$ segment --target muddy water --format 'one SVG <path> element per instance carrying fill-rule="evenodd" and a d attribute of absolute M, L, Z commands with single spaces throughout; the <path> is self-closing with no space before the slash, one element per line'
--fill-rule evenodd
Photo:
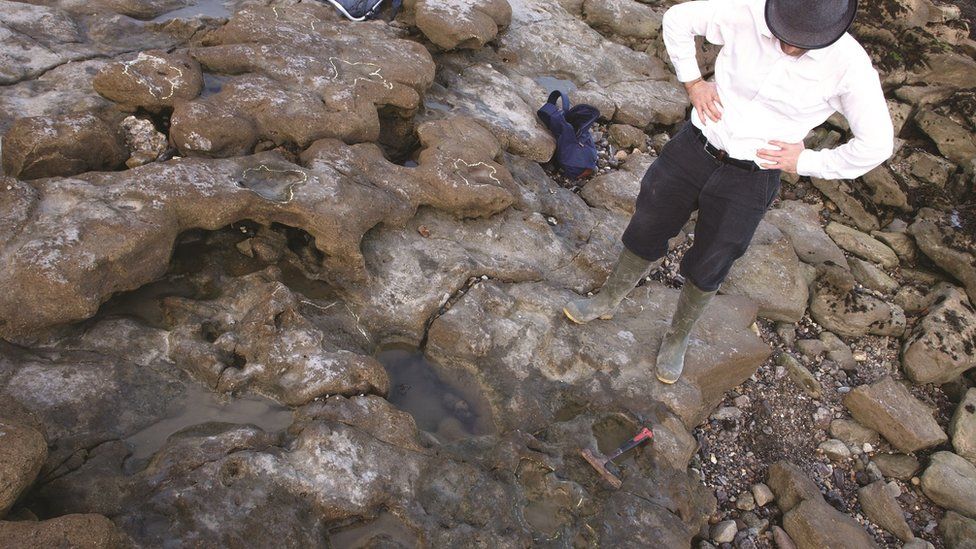
<path fill-rule="evenodd" d="M 195 383 L 188 383 L 183 399 L 175 405 L 169 417 L 162 419 L 127 438 L 126 441 L 133 449 L 127 468 L 134 468 L 143 463 L 162 447 L 169 436 L 186 428 L 209 422 L 218 422 L 255 425 L 268 432 L 281 430 L 292 424 L 292 413 L 290 409 L 265 398 L 247 395 L 230 398 L 219 395 Z"/>
<path fill-rule="evenodd" d="M 197 0 L 195 4 L 166 13 L 159 16 L 152 20 L 152 22 L 164 22 L 176 19 L 187 19 L 208 17 L 211 18 L 226 18 L 230 17 L 231 13 L 227 7 L 227 2 L 220 0 Z"/>
<path fill-rule="evenodd" d="M 375 357 L 383 364 L 391 378 L 391 389 L 388 399 L 396 406 L 412 415 L 420 429 L 433 433 L 446 440 L 451 441 L 471 436 L 490 434 L 494 430 L 486 400 L 475 388 L 477 384 L 449 374 L 426 359 L 418 349 L 402 346 L 396 346 L 383 349 Z"/>

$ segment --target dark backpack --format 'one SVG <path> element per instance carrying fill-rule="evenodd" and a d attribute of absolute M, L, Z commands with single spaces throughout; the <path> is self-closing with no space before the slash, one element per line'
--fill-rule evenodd
<path fill-rule="evenodd" d="M 325 0 L 333 5 L 347 18 L 354 21 L 361 21 L 376 18 L 381 10 L 385 0 Z M 390 19 L 396 16 L 402 4 L 402 0 L 392 0 L 391 14 Z"/>
<path fill-rule="evenodd" d="M 539 117 L 556 139 L 556 149 L 553 160 L 563 173 L 570 178 L 581 178 L 594 174 L 597 168 L 598 153 L 589 129 L 600 116 L 599 110 L 591 105 L 581 104 L 571 108 L 569 99 L 563 91 L 556 90 L 551 93 L 546 104 L 538 112 Z M 561 98 L 562 110 L 556 104 Z"/>

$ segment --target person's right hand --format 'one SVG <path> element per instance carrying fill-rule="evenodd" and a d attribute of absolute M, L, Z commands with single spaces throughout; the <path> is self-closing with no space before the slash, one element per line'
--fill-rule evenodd
<path fill-rule="evenodd" d="M 714 122 L 721 120 L 721 110 L 722 104 L 717 91 L 716 83 L 707 81 L 700 79 L 694 81 L 685 83 L 686 90 L 692 104 L 698 112 L 701 122 L 706 123 L 706 115 Z"/>

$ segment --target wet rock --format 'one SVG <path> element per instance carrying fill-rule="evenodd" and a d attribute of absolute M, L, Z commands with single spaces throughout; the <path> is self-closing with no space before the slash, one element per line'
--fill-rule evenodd
<path fill-rule="evenodd" d="M 837 265 L 846 265 L 846 259 L 843 252 L 824 231 L 820 224 L 819 214 L 816 207 L 799 201 L 784 200 L 779 207 L 769 210 L 766 215 L 765 220 L 779 229 L 790 241 L 794 248 L 799 259 L 804 262 L 816 265 L 829 261 Z"/>
<path fill-rule="evenodd" d="M 417 0 L 415 8 L 416 25 L 431 42 L 444 49 L 479 49 L 492 39 L 511 22 L 512 10 L 507 0 L 466 0 L 447 2 Z"/>
<path fill-rule="evenodd" d="M 911 456 L 903 454 L 877 454 L 872 457 L 872 462 L 877 465 L 884 476 L 888 478 L 895 478 L 904 481 L 910 480 L 920 467 L 918 460 Z"/>
<path fill-rule="evenodd" d="M 880 436 L 876 431 L 867 428 L 854 421 L 845 419 L 834 419 L 830 425 L 830 433 L 834 438 L 839 439 L 848 445 L 860 447 L 867 443 L 874 445 L 878 444 L 880 440 Z"/>
<path fill-rule="evenodd" d="M 971 549 L 976 546 L 976 520 L 971 519 L 952 511 L 948 511 L 940 524 L 940 529 L 943 534 L 946 545 L 949 549 Z"/>
<path fill-rule="evenodd" d="M 4 137 L 2 152 L 2 164 L 4 173 L 22 179 L 33 179 L 56 176 L 69 176 L 95 170 L 110 170 L 120 167 L 127 157 L 122 138 L 118 131 L 102 120 L 90 114 L 72 114 L 55 117 L 31 117 L 18 119 Z"/>
<path fill-rule="evenodd" d="M 17 422 L 12 418 L 0 417 L 0 475 L 0 519 L 4 516 L 21 495 L 34 481 L 47 457 L 48 449 L 43 435 L 31 426 Z"/>
<path fill-rule="evenodd" d="M 843 336 L 853 337 L 862 336 L 869 333 L 879 335 L 900 335 L 904 333 L 906 322 L 904 312 L 897 306 L 879 299 L 863 291 L 854 288 L 854 278 L 850 272 L 838 266 L 825 264 L 817 268 L 819 275 L 812 289 L 810 312 L 814 319 L 829 330 Z"/>
<path fill-rule="evenodd" d="M 883 481 L 877 481 L 858 490 L 858 501 L 869 519 L 905 542 L 914 538 L 912 531 L 906 521 L 901 507 L 898 502 L 889 491 Z"/>
<path fill-rule="evenodd" d="M 592 27 L 604 34 L 625 38 L 630 38 L 644 40 L 652 40 L 660 36 L 664 11 L 661 7 L 653 7 L 627 0 L 584 0 L 582 8 L 585 21 Z"/>
<path fill-rule="evenodd" d="M 908 202 L 908 198 L 889 168 L 885 165 L 881 165 L 865 174 L 861 179 L 871 191 L 871 200 L 876 203 L 882 205 L 891 206 L 908 212 L 911 208 Z"/>
<path fill-rule="evenodd" d="M 93 514 L 71 514 L 37 522 L 32 521 L 0 522 L 0 545 L 7 547 L 84 547 L 112 549 L 123 546 L 122 539 L 111 520 L 101 515 Z"/>
<path fill-rule="evenodd" d="M 859 257 L 879 264 L 886 268 L 895 268 L 899 263 L 897 256 L 890 248 L 865 233 L 836 222 L 830 222 L 826 228 L 827 234 L 843 249 Z"/>
<path fill-rule="evenodd" d="M 776 496 L 777 505 L 784 513 L 793 509 L 804 500 L 822 501 L 822 496 L 816 484 L 797 466 L 787 461 L 779 461 L 770 467 L 767 483 Z"/>
<path fill-rule="evenodd" d="M 747 297 L 756 302 L 759 307 L 759 316 L 768 319 L 789 322 L 797 322 L 802 317 L 807 307 L 808 297 L 808 288 L 799 267 L 799 261 L 791 243 L 778 228 L 762 220 L 745 254 L 735 262 L 721 288 L 722 293 Z"/>
<path fill-rule="evenodd" d="M 966 294 L 956 287 L 943 283 L 935 288 L 927 308 L 928 314 L 917 323 L 910 336 L 906 339 L 902 352 L 902 364 L 907 375 L 917 383 L 946 383 L 976 365 L 976 312 L 970 304 Z"/>
<path fill-rule="evenodd" d="M 970 388 L 956 409 L 951 421 L 949 429 L 955 453 L 976 464 L 976 388 Z"/>
<path fill-rule="evenodd" d="M 807 368 L 806 368 L 793 356 L 786 352 L 782 352 L 777 355 L 776 360 L 780 366 L 785 367 L 790 378 L 802 391 L 812 398 L 820 399 L 823 395 L 823 390 L 820 383 Z"/>
<path fill-rule="evenodd" d="M 976 519 L 976 465 L 953 453 L 945 451 L 941 451 L 933 454 L 930 458 L 930 463 L 921 477 L 921 486 L 924 493 L 934 502 L 945 509 L 955 511 L 971 519 Z"/>
<path fill-rule="evenodd" d="M 169 321 L 178 324 L 169 337 L 170 356 L 176 364 L 221 393 L 251 390 L 292 406 L 300 406 L 319 396 L 373 393 L 384 395 L 389 391 L 389 381 L 382 365 L 373 358 L 345 350 L 308 320 L 301 312 L 299 298 L 278 280 L 280 274 L 273 268 L 232 280 L 223 289 L 219 299 L 200 301 L 178 298 L 165 298 L 164 309 Z"/>
<path fill-rule="evenodd" d="M 846 443 L 836 439 L 829 439 L 821 443 L 818 448 L 826 457 L 832 461 L 845 461 L 851 458 L 851 452 Z"/>
<path fill-rule="evenodd" d="M 624 124 L 612 124 L 609 129 L 609 139 L 612 144 L 621 149 L 637 149 L 644 150 L 647 145 L 647 135 L 640 129 Z"/>
<path fill-rule="evenodd" d="M 956 227 L 950 217 L 930 208 L 922 208 L 907 231 L 914 236 L 921 251 L 940 267 L 950 273 L 965 285 L 971 301 L 976 299 L 976 243 Z"/>
<path fill-rule="evenodd" d="M 799 549 L 810 549 L 827 547 L 848 548 L 868 548 L 877 546 L 872 538 L 854 519 L 838 511 L 822 500 L 812 499 L 804 501 L 785 514 L 783 520 L 784 528 Z"/>
<path fill-rule="evenodd" d="M 602 174 L 587 182 L 580 194 L 591 207 L 600 207 L 621 212 L 629 216 L 634 213 L 636 200 L 644 173 L 657 158 L 649 155 L 635 154 L 624 163 L 621 170 L 615 170 L 607 174 Z"/>
<path fill-rule="evenodd" d="M 976 143 L 968 130 L 953 120 L 928 110 L 924 110 L 915 117 L 916 125 L 934 141 L 942 154 L 951 161 L 962 166 L 970 172 L 975 168 L 973 162 L 976 157 Z"/>
<path fill-rule="evenodd" d="M 138 52 L 134 58 L 109 65 L 102 69 L 92 82 L 95 90 L 105 98 L 117 103 L 126 110 L 134 110 L 140 107 L 151 112 L 157 112 L 164 108 L 173 107 L 176 103 L 196 98 L 203 89 L 203 75 L 199 64 L 184 54 L 169 54 L 164 51 L 150 51 Z"/>
<path fill-rule="evenodd" d="M 845 397 L 843 402 L 857 422 L 877 431 L 894 446 L 904 452 L 912 452 L 944 443 L 949 439 L 933 418 L 931 410 L 913 396 L 902 384 L 888 376 L 871 385 L 862 385 L 856 388 Z"/>
<path fill-rule="evenodd" d="M 811 178 L 812 184 L 838 206 L 841 212 L 849 218 L 860 231 L 869 232 L 880 228 L 878 218 L 867 211 L 864 207 L 853 195 L 854 191 L 846 181 L 838 180 L 824 180 L 816 178 Z M 835 241 L 838 241 L 828 224 L 827 231 Z M 843 248 L 848 249 L 840 242 L 836 242 Z"/>
<path fill-rule="evenodd" d="M 899 285 L 896 281 L 872 263 L 856 258 L 849 258 L 848 263 L 851 273 L 857 281 L 866 287 L 872 289 L 885 293 L 891 293 L 898 289 Z"/>
<path fill-rule="evenodd" d="M 704 315 L 689 351 L 684 378 L 673 386 L 663 386 L 645 374 L 653 365 L 653 354 L 646 351 L 659 345 L 660 329 L 668 320 L 676 293 L 655 283 L 642 286 L 633 291 L 612 320 L 580 326 L 572 324 L 562 315 L 562 305 L 576 295 L 544 284 L 503 284 L 492 282 L 476 285 L 461 301 L 434 321 L 429 332 L 427 351 L 433 360 L 449 368 L 475 372 L 483 385 L 492 388 L 487 393 L 495 417 L 521 426 L 542 425 L 568 400 L 587 401 L 592 410 L 619 406 L 624 403 L 633 410 L 647 410 L 662 403 L 690 426 L 701 421 L 727 390 L 748 377 L 768 351 L 747 328 L 755 310 L 740 298 L 719 298 Z M 710 375 L 714 368 L 722 368 L 723 376 Z M 722 351 L 708 351 L 721 340 Z M 605 382 L 612 390 L 599 389 Z M 604 380 L 598 384 L 583 380 Z"/>

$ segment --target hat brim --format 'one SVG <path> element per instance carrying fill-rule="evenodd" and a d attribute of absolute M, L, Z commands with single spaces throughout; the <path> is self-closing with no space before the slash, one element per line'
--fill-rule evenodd
<path fill-rule="evenodd" d="M 827 47 L 840 39 L 853 23 L 858 9 L 858 2 L 854 0 L 849 0 L 847 10 L 837 21 L 813 31 L 800 25 L 780 9 L 780 4 L 774 0 L 767 0 L 765 7 L 765 17 L 766 23 L 772 33 L 783 42 L 802 49 L 819 49 Z"/>

